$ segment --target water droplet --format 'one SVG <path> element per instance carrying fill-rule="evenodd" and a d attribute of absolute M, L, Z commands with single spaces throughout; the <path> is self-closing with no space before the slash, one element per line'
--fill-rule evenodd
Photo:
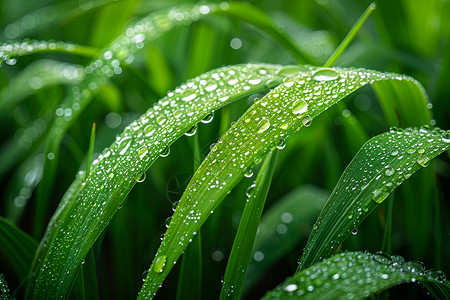
<path fill-rule="evenodd" d="M 281 138 L 280 138 L 277 143 L 276 148 L 277 146 L 277 149 L 281 150 L 285 148 L 286 144 L 286 143 L 285 139 Z"/>
<path fill-rule="evenodd" d="M 145 181 L 146 177 L 146 173 L 145 172 L 140 175 L 137 175 L 135 178 L 138 184 L 139 183 L 143 183 L 141 182 Z"/>
<path fill-rule="evenodd" d="M 177 201 L 173 202 L 172 206 L 172 210 L 175 211 L 177 206 L 179 202 L 180 201 Z"/>
<path fill-rule="evenodd" d="M 149 150 L 147 147 L 140 147 L 142 148 L 138 149 L 138 155 L 140 159 L 146 158 L 144 157 L 148 154 Z"/>
<path fill-rule="evenodd" d="M 381 203 L 388 197 L 389 193 L 385 191 L 376 189 L 372 193 L 372 200 L 373 200 L 378 203 Z"/>
<path fill-rule="evenodd" d="M 228 101 L 227 100 L 231 97 L 227 96 L 225 96 L 218 99 L 218 100 L 222 102 Z"/>
<path fill-rule="evenodd" d="M 442 141 L 446 143 L 450 143 L 450 134 L 449 132 L 445 132 L 447 133 L 444 133 L 442 137 Z"/>
<path fill-rule="evenodd" d="M 253 176 L 253 170 L 250 168 L 249 168 L 244 175 L 245 177 L 249 178 Z"/>
<path fill-rule="evenodd" d="M 257 185 L 253 183 L 253 184 L 248 187 L 246 192 L 246 196 L 249 197 L 250 197 L 253 190 L 256 186 Z"/>
<path fill-rule="evenodd" d="M 417 162 L 418 164 L 423 167 L 427 167 L 429 164 L 430 158 L 426 156 L 423 156 L 419 158 L 418 157 Z"/>
<path fill-rule="evenodd" d="M 267 130 L 270 126 L 270 122 L 267 120 L 265 119 L 261 121 L 258 126 L 259 126 L 258 133 L 261 133 Z"/>
<path fill-rule="evenodd" d="M 149 124 L 151 125 L 147 125 L 144 129 L 144 132 L 145 136 L 149 136 L 153 134 L 155 132 L 156 128 L 156 126 L 152 124 Z"/>
<path fill-rule="evenodd" d="M 181 98 L 184 101 L 190 101 L 196 98 L 197 96 L 197 94 L 195 93 L 191 93 L 193 94 L 189 94 Z"/>
<path fill-rule="evenodd" d="M 286 286 L 283 289 L 288 292 L 292 292 L 296 290 L 297 290 L 298 286 L 295 284 L 290 284 Z"/>
<path fill-rule="evenodd" d="M 285 76 L 293 76 L 297 75 L 302 71 L 304 71 L 304 69 L 298 66 L 284 66 L 286 67 L 282 67 L 277 73 L 277 74 Z"/>
<path fill-rule="evenodd" d="M 159 115 L 156 119 L 156 123 L 161 126 L 167 121 L 167 118 L 163 115 Z"/>
<path fill-rule="evenodd" d="M 212 83 L 208 85 L 205 87 L 206 92 L 207 91 L 210 92 L 214 91 L 217 87 L 217 84 L 216 83 Z"/>
<path fill-rule="evenodd" d="M 395 172 L 395 170 L 393 168 L 389 167 L 388 167 L 385 171 L 386 176 L 392 176 Z"/>
<path fill-rule="evenodd" d="M 144 282 L 146 278 L 149 271 L 150 270 L 144 270 L 142 274 L 142 279 Z"/>
<path fill-rule="evenodd" d="M 304 117 L 301 121 L 303 125 L 303 126 L 308 127 L 311 125 L 312 118 L 310 118 L 312 117 L 308 115 Z"/>
<path fill-rule="evenodd" d="M 211 122 L 213 120 L 214 116 L 214 112 L 211 112 L 211 113 L 206 116 L 206 117 L 201 120 L 202 123 L 207 124 Z"/>
<path fill-rule="evenodd" d="M 358 228 L 356 228 L 352 231 L 352 235 L 357 235 L 358 233 Z"/>
<path fill-rule="evenodd" d="M 168 145 L 167 147 L 163 149 L 164 150 L 160 153 L 160 157 L 167 157 L 170 153 L 170 148 Z"/>
<path fill-rule="evenodd" d="M 303 100 L 300 99 L 293 103 L 292 110 L 293 114 L 298 115 L 300 115 L 306 113 L 308 110 L 308 104 Z"/>
<path fill-rule="evenodd" d="M 407 152 L 408 154 L 412 154 L 416 152 L 416 149 L 412 148 L 408 149 Z"/>
<path fill-rule="evenodd" d="M 161 256 L 157 257 L 154 262 L 153 266 L 153 270 L 157 273 L 161 273 L 162 272 L 166 262 L 167 258 L 166 254 Z"/>
<path fill-rule="evenodd" d="M 124 155 L 127 151 L 131 144 L 132 139 L 130 138 L 132 137 L 123 137 L 118 144 L 118 150 L 120 155 Z"/>
<path fill-rule="evenodd" d="M 328 68 L 322 68 L 313 72 L 312 77 L 313 80 L 320 81 L 330 81 L 339 78 L 339 74 L 334 69 Z"/>
<path fill-rule="evenodd" d="M 253 259 L 258 262 L 263 261 L 264 259 L 264 253 L 260 251 L 256 251 L 253 256 Z"/>
<path fill-rule="evenodd" d="M 248 83 L 252 85 L 257 85 L 261 83 L 261 79 L 257 78 L 259 79 L 252 79 L 248 80 Z"/>
<path fill-rule="evenodd" d="M 169 228 L 170 223 L 172 219 L 172 216 L 168 216 L 170 217 L 166 218 L 165 223 L 166 228 Z"/>
<path fill-rule="evenodd" d="M 192 126 L 187 132 L 185 132 L 186 137 L 187 136 L 192 136 L 196 134 L 197 130 L 197 125 Z"/>
<path fill-rule="evenodd" d="M 295 81 L 291 78 L 290 77 L 286 77 L 283 81 L 283 85 L 286 87 L 292 87 L 294 85 Z"/>

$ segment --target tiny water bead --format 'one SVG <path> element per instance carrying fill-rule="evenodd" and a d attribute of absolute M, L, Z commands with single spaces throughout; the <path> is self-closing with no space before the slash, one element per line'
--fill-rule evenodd
<path fill-rule="evenodd" d="M 297 298 L 294 296 L 301 296 L 307 299 L 365 299 L 383 290 L 388 286 L 398 285 L 407 282 L 414 282 L 418 279 L 425 282 L 432 280 L 436 281 L 440 283 L 449 284 L 442 272 L 433 270 L 425 271 L 423 265 L 419 262 L 406 262 L 401 256 L 391 256 L 383 254 L 373 254 L 366 252 L 343 252 L 324 260 L 302 271 L 287 279 L 282 285 L 265 295 L 262 299 L 286 299 Z"/>

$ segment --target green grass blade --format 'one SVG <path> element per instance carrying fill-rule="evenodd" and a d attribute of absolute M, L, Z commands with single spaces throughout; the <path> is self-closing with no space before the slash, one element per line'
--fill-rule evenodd
<path fill-rule="evenodd" d="M 333 66 L 336 61 L 344 52 L 356 35 L 360 29 L 367 19 L 376 8 L 376 4 L 372 2 L 363 14 L 357 21 L 345 38 L 328 60 L 325 62 L 324 67 L 329 67 Z"/>
<path fill-rule="evenodd" d="M 179 9 L 174 8 L 153 13 L 128 28 L 115 40 L 111 44 L 109 48 L 103 49 L 99 55 L 85 68 L 86 75 L 80 83 L 71 89 L 69 94 L 56 110 L 56 117 L 49 131 L 49 136 L 45 149 L 45 157 L 49 155 L 54 159 L 46 159 L 44 166 L 44 176 L 38 188 L 36 202 L 38 207 L 35 214 L 34 233 L 36 237 L 41 235 L 45 218 L 45 209 L 48 205 L 48 201 L 54 181 L 54 171 L 56 167 L 60 143 L 65 133 L 87 106 L 93 98 L 108 81 L 108 79 L 123 72 L 122 67 L 133 62 L 134 56 L 140 53 L 145 46 L 162 34 L 178 26 L 187 25 L 196 20 L 211 13 L 218 8 L 214 5 L 187 5 Z"/>
<path fill-rule="evenodd" d="M 298 130 L 303 126 L 308 126 L 315 117 L 336 103 L 355 90 L 367 84 L 380 80 L 397 80 L 400 86 L 403 82 L 414 81 L 410 77 L 387 73 L 383 73 L 361 69 L 349 69 L 311 68 L 305 71 L 292 67 L 286 67 L 279 73 L 292 76 L 285 79 L 283 83 L 269 93 L 262 99 L 258 101 L 233 125 L 213 148 L 193 177 L 178 205 L 168 229 L 148 273 L 139 297 L 144 299 L 153 297 L 190 239 L 221 202 L 225 196 L 264 155 L 284 142 L 287 137 Z M 200 198 L 208 200 L 199 202 Z"/>
<path fill-rule="evenodd" d="M 176 298 L 180 300 L 189 298 L 190 299 L 201 299 L 202 275 L 202 263 L 201 259 L 202 255 L 201 238 L 201 232 L 199 231 L 193 239 L 189 246 L 186 250 L 182 257 L 179 280 L 178 283 L 177 294 Z"/>
<path fill-rule="evenodd" d="M 21 42 L 4 43 L 0 45 L 0 64 L 4 61 L 6 64 L 13 65 L 16 63 L 15 57 L 19 57 L 36 53 L 57 52 L 67 53 L 77 55 L 92 57 L 98 53 L 98 49 L 92 47 L 79 45 L 71 43 L 58 41 L 43 41 L 29 40 L 25 40 Z"/>
<path fill-rule="evenodd" d="M 20 103 L 20 101 L 33 94 L 39 89 L 60 84 L 76 84 L 84 77 L 84 72 L 80 66 L 56 61 L 50 60 L 40 60 L 31 64 L 25 69 L 11 80 L 0 92 L 0 112 L 1 116 L 7 113 L 14 106 Z"/>
<path fill-rule="evenodd" d="M 95 139 L 96 123 L 93 123 L 91 133 L 89 147 L 87 158 L 86 169 L 86 176 L 89 176 L 90 172 L 92 157 L 94 149 Z"/>
<path fill-rule="evenodd" d="M 196 234 L 189 246 L 185 251 L 182 257 L 179 278 L 178 277 L 177 299 L 180 300 L 188 298 L 193 299 L 201 299 L 202 279 L 203 270 L 202 269 L 202 237 L 200 229 Z M 193 151 L 193 167 L 194 173 L 201 161 L 200 154 L 198 133 L 196 131 L 191 139 L 191 143 Z M 194 130 L 198 131 L 197 124 Z"/>
<path fill-rule="evenodd" d="M 357 227 L 368 214 L 387 198 L 390 193 L 405 180 L 409 178 L 413 173 L 426 166 L 430 160 L 450 148 L 450 133 L 436 129 L 432 131 L 423 126 L 421 129 L 409 128 L 405 130 L 395 129 L 377 136 L 368 141 L 360 150 L 346 169 L 318 218 L 303 254 L 299 268 L 306 268 L 318 261 L 331 255 L 338 246 L 350 233 L 353 229 Z"/>
<path fill-rule="evenodd" d="M 316 264 L 300 272 L 289 278 L 277 288 L 265 295 L 262 299 L 365 299 L 377 293 L 399 284 L 418 281 L 423 284 L 435 294 L 439 292 L 443 299 L 450 299 L 450 284 L 441 271 L 432 270 L 425 271 L 422 264 L 414 261 L 406 263 L 402 256 L 386 256 L 361 252 L 344 252 Z"/>
<path fill-rule="evenodd" d="M 244 285 L 244 289 L 243 293 L 253 287 L 265 273 L 270 266 L 274 264 L 291 251 L 299 244 L 301 240 L 306 240 L 313 223 L 329 196 L 328 192 L 312 186 L 302 186 L 295 189 L 279 200 L 274 204 L 263 214 L 257 235 L 255 240 L 252 259 L 250 263 Z"/>
<path fill-rule="evenodd" d="M 282 75 L 277 75 L 283 67 L 270 65 L 240 65 L 213 70 L 183 84 L 157 103 L 138 120 L 131 123 L 109 148 L 105 150 L 98 160 L 91 168 L 91 174 L 83 183 L 81 177 L 75 181 L 64 196 L 48 227 L 35 258 L 33 268 L 35 276 L 29 289 L 28 298 L 39 298 L 49 295 L 67 296 L 81 262 L 94 242 L 107 225 L 131 189 L 155 160 L 167 150 L 171 143 L 215 110 L 241 97 L 272 87 L 281 82 Z"/>
<path fill-rule="evenodd" d="M 14 224 L 7 219 L 0 217 L 0 250 L 5 258 L 12 267 L 18 278 L 22 279 L 26 277 L 29 271 L 32 260 L 37 247 L 37 242 Z"/>
<path fill-rule="evenodd" d="M 220 299 L 239 299 L 247 270 L 250 261 L 255 238 L 260 221 L 261 216 L 270 186 L 276 161 L 276 153 L 270 152 L 266 157 L 255 181 L 249 188 L 250 188 L 246 205 L 242 214 L 239 226 L 228 261 L 225 273 L 221 292 Z"/>
<path fill-rule="evenodd" d="M 399 85 L 389 81 L 381 81 L 373 84 L 373 88 L 378 98 L 384 112 L 387 123 L 391 126 L 404 127 L 402 128 L 421 125 L 430 124 L 431 115 L 430 111 L 431 105 L 428 101 L 428 96 L 421 85 L 412 81 Z M 423 108 L 425 104 L 428 109 Z M 407 101 L 404 99 L 410 99 Z"/>
<path fill-rule="evenodd" d="M 3 274 L 0 274 L 0 299 L 3 300 L 8 300 L 12 299 L 10 293 L 10 291 L 5 278 Z"/>

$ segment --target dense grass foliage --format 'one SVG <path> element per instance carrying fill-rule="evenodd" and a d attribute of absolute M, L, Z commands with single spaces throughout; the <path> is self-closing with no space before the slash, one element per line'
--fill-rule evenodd
<path fill-rule="evenodd" d="M 2 188 L 0 207 L 0 299 L 56 299 L 256 299 L 363 299 L 371 296 L 416 299 L 431 296 L 449 300 L 450 248 L 450 130 L 450 5 L 447 0 L 378 1 L 376 11 L 370 2 L 353 0 L 217 2 L 110 0 L 3 0 L 0 6 L 0 120 L 1 124 L 0 173 Z"/>

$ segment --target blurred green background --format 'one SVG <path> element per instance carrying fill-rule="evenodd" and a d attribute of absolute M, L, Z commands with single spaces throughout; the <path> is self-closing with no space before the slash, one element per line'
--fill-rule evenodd
<path fill-rule="evenodd" d="M 323 64 L 371 1 L 352 0 L 280 1 L 248 1 L 270 17 L 280 31 L 291 37 L 308 56 L 308 61 L 299 61 L 285 48 L 262 29 L 237 18 L 215 14 L 188 25 L 176 28 L 156 39 L 117 76 L 111 78 L 72 126 L 63 139 L 58 162 L 57 173 L 45 217 L 45 225 L 79 169 L 83 170 L 93 121 L 97 124 L 96 154 L 109 146 L 126 125 L 143 113 L 170 90 L 188 79 L 219 66 L 251 62 L 282 64 Z M 14 81 L 38 63 L 49 69 L 53 61 L 65 62 L 74 67 L 87 65 L 92 58 L 80 55 L 47 52 L 21 57 L 3 64 L 0 69 L 0 142 L 1 213 L 31 235 L 35 226 L 35 188 L 42 176 L 43 142 L 53 137 L 45 135 L 57 106 L 70 88 L 70 80 L 45 85 L 46 78 L 38 73 L 14 86 Z M 410 75 L 422 83 L 429 96 L 434 118 L 431 125 L 450 130 L 450 2 L 442 0 L 377 1 L 377 8 L 358 34 L 355 40 L 335 65 L 345 67 L 361 67 Z M 135 297 L 142 283 L 143 273 L 150 265 L 165 229 L 164 221 L 172 214 L 172 203 L 178 200 L 193 171 L 192 140 L 184 136 L 172 146 L 168 159 L 159 159 L 147 173 L 146 180 L 136 186 L 94 248 L 99 295 L 104 299 L 127 299 Z M 393 124 L 386 121 L 372 88 L 365 87 L 315 120 L 311 126 L 294 135 L 280 155 L 267 202 L 267 209 L 301 186 L 312 185 L 322 197 L 331 192 L 349 161 L 369 137 L 388 130 L 392 126 L 402 126 L 401 117 Z M 93 47 L 99 52 L 110 44 L 127 26 L 154 11 L 193 2 L 187 1 L 152 1 L 148 0 L 90 1 L 1 0 L 0 9 L 0 39 L 2 43 L 27 39 L 70 42 Z M 414 175 L 395 192 L 392 241 L 393 253 L 424 262 L 427 268 L 438 267 L 450 274 L 450 162 L 447 155 L 442 155 L 427 168 Z M 245 201 L 245 192 L 252 180 L 247 178 L 229 195 L 220 208 L 206 223 L 202 232 L 203 258 L 203 299 L 213 299 L 218 297 L 227 259 Z M 259 297 L 294 272 L 304 244 L 321 206 L 312 198 L 296 210 L 296 216 L 308 211 L 296 228 L 287 232 L 287 241 L 294 241 L 287 254 L 278 254 L 264 276 L 245 291 L 248 299 Z M 344 244 L 343 249 L 379 251 L 381 243 L 387 208 L 383 204 L 379 210 L 374 212 Z M 219 110 L 211 123 L 199 125 L 198 136 L 203 156 L 208 153 L 210 145 L 216 142 L 228 124 L 220 124 L 225 119 Z M 156 297 L 160 299 L 175 298 L 178 270 L 176 266 Z M 5 256 L 0 252 L 0 272 L 5 274 L 11 289 L 15 290 L 20 281 Z M 238 119 L 255 96 L 233 103 L 228 109 L 231 121 Z M 426 294 L 423 289 L 409 286 L 396 288 L 390 294 L 421 298 Z M 33 237 L 38 241 L 42 237 L 38 234 Z"/>

